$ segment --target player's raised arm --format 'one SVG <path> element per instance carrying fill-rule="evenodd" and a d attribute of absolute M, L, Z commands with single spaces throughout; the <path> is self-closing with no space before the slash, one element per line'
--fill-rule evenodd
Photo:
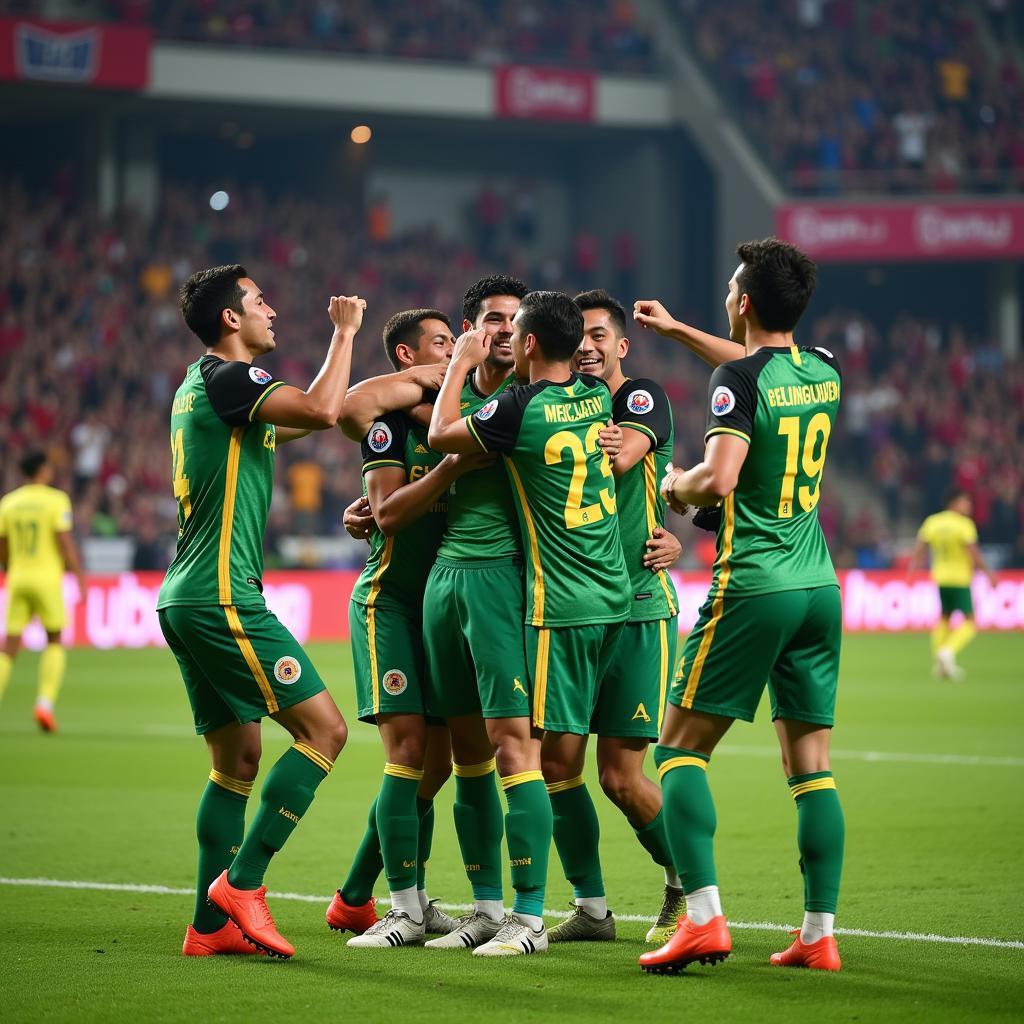
<path fill-rule="evenodd" d="M 435 404 L 428 433 L 428 442 L 432 449 L 443 452 L 473 454 L 483 450 L 483 446 L 473 432 L 470 423 L 470 418 L 462 416 L 460 406 L 462 388 L 467 374 L 485 361 L 492 340 L 484 327 L 462 334 L 457 341 L 449 369 Z"/>
<path fill-rule="evenodd" d="M 674 319 L 659 299 L 646 300 L 637 300 L 634 305 L 633 317 L 636 322 L 662 335 L 676 340 L 713 367 L 743 357 L 745 352 L 744 345 L 705 332 Z"/>
<path fill-rule="evenodd" d="M 423 402 L 425 392 L 437 391 L 441 387 L 447 367 L 444 363 L 412 366 L 397 372 L 366 379 L 350 388 L 345 398 L 342 414 L 337 424 L 350 440 L 361 441 L 369 431 L 373 423 L 389 412 L 400 410 L 412 410 Z"/>

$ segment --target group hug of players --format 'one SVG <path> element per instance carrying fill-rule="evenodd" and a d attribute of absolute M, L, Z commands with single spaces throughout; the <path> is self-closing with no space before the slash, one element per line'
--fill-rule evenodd
<path fill-rule="evenodd" d="M 364 495 L 345 515 L 349 531 L 369 539 L 369 555 L 349 608 L 359 719 L 378 728 L 387 765 L 349 874 L 326 912 L 330 927 L 354 932 L 349 947 L 389 949 L 417 943 L 499 957 L 543 952 L 550 942 L 615 938 L 601 873 L 598 820 L 583 774 L 588 738 L 595 733 L 600 786 L 627 818 L 647 856 L 665 872 L 665 902 L 640 966 L 656 972 L 723 960 L 732 948 L 712 856 L 715 812 L 706 776 L 711 753 L 734 719 L 752 720 L 766 684 L 797 814 L 806 913 L 799 936 L 773 963 L 839 969 L 833 926 L 843 857 L 843 819 L 828 759 L 842 626 L 839 590 L 816 514 L 827 444 L 839 403 L 840 373 L 831 352 L 796 346 L 791 334 L 816 284 L 814 263 L 789 244 L 770 239 L 741 245 L 726 304 L 732 341 L 681 325 L 656 301 L 637 301 L 633 320 L 681 342 L 713 365 L 704 459 L 686 472 L 672 467 L 673 421 L 665 391 L 653 380 L 626 378 L 627 314 L 608 293 L 531 292 L 510 276 L 485 277 L 467 290 L 459 339 L 440 310 L 407 310 L 389 319 L 383 342 L 396 372 L 349 387 L 351 353 L 366 304 L 356 296 L 331 298 L 332 341 L 323 366 L 308 389 L 290 387 L 253 362 L 274 348 L 274 311 L 241 265 L 196 272 L 181 290 L 181 312 L 207 352 L 189 367 L 170 411 L 174 493 L 179 503 L 179 545 L 157 602 L 160 624 L 182 674 L 213 767 L 198 810 L 199 867 L 195 913 L 184 943 L 185 955 L 257 952 L 288 958 L 295 950 L 276 928 L 265 901 L 264 873 L 310 806 L 345 742 L 348 728 L 310 660 L 262 600 L 262 547 L 278 445 L 338 425 L 362 444 Z M 667 572 L 681 548 L 664 527 L 665 503 L 717 531 L 718 554 L 708 600 L 677 658 L 676 593 Z M 454 921 L 427 899 L 424 874 L 433 828 L 433 796 L 454 770 L 456 831 L 473 897 L 473 911 Z M 272 716 L 295 740 L 264 778 L 258 808 L 247 831 L 243 819 L 260 761 L 260 719 Z M 551 840 L 575 895 L 573 916 L 548 932 L 542 917 Z M 513 912 L 505 916 L 501 866 L 507 855 L 514 892 Z M 378 920 L 372 892 L 383 872 L 391 909 Z M 661 787 L 643 775 L 643 760 L 652 742 Z"/>

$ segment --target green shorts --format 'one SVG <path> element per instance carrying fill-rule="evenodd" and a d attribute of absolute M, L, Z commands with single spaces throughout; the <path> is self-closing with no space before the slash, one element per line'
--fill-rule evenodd
<path fill-rule="evenodd" d="M 486 718 L 528 717 L 530 713 L 530 679 L 527 671 L 523 625 L 524 605 L 522 564 L 518 558 L 471 561 L 455 561 L 439 557 L 429 575 L 424 596 L 423 636 L 428 680 L 426 703 L 430 713 L 446 718 L 476 713 Z"/>
<path fill-rule="evenodd" d="M 942 616 L 947 617 L 955 611 L 959 611 L 966 616 L 973 616 L 973 605 L 971 587 L 938 586 Z"/>
<path fill-rule="evenodd" d="M 708 599 L 685 643 L 679 672 L 669 692 L 669 700 L 676 706 L 752 722 L 766 682 L 770 693 L 772 720 L 782 718 L 833 726 L 841 645 L 842 615 L 840 592 L 836 585 L 817 588 L 787 591 L 749 597 L 719 597 Z"/>
<path fill-rule="evenodd" d="M 626 625 L 622 622 L 576 626 L 546 628 L 526 626 L 527 665 L 531 666 L 533 709 L 533 724 L 538 728 L 553 732 L 586 735 L 591 732 L 591 722 L 597 706 L 601 684 Z"/>
<path fill-rule="evenodd" d="M 404 713 L 425 714 L 424 658 L 421 616 L 412 610 L 400 610 L 392 605 L 371 607 L 352 601 L 349 608 L 349 619 L 359 721 L 375 724 L 377 714 Z"/>
<path fill-rule="evenodd" d="M 615 737 L 636 737 L 657 740 L 660 732 L 669 685 L 674 677 L 678 639 L 677 618 L 637 622 L 627 622 L 600 684 L 597 705 L 591 719 L 590 732 L 600 736 Z"/>
<path fill-rule="evenodd" d="M 196 732 L 201 735 L 233 722 L 249 723 L 304 701 L 325 689 L 324 683 L 297 640 L 265 605 L 241 606 L 170 606 L 157 611 L 161 630 L 180 667 L 193 712 Z"/>

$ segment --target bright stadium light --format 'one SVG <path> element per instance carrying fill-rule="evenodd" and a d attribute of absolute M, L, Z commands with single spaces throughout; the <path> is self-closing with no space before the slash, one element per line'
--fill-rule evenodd
<path fill-rule="evenodd" d="M 365 125 L 357 125 L 352 130 L 350 134 L 351 140 L 357 144 L 365 144 L 372 138 L 372 132 L 369 126 Z"/>
<path fill-rule="evenodd" d="M 220 212 L 227 208 L 230 200 L 227 191 L 219 190 L 212 194 L 209 200 L 210 207 L 215 211 Z"/>

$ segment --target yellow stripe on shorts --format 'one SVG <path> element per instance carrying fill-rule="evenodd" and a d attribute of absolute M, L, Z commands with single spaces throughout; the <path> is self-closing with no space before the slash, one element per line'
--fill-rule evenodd
<path fill-rule="evenodd" d="M 235 606 L 231 605 L 225 605 L 224 610 L 230 630 L 240 650 L 262 693 L 268 713 L 272 714 L 279 710 L 279 704 L 251 642 L 246 634 Z"/>
<path fill-rule="evenodd" d="M 546 691 L 550 642 L 550 630 L 546 628 L 538 628 L 537 647 L 533 678 L 534 684 L 533 723 L 536 728 L 544 728 L 544 719 L 546 707 Z"/>

